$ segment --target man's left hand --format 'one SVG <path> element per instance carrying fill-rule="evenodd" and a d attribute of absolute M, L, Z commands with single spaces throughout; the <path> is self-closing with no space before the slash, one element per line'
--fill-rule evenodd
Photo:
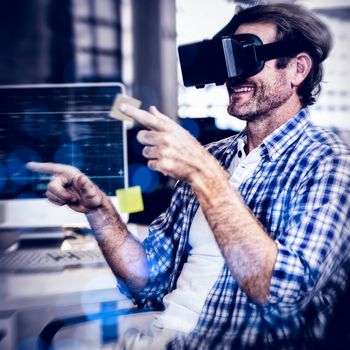
<path fill-rule="evenodd" d="M 143 154 L 148 160 L 148 166 L 152 169 L 180 180 L 191 182 L 194 178 L 208 162 L 212 163 L 214 159 L 192 135 L 175 122 L 165 115 L 161 113 L 153 106 L 150 107 L 149 112 L 127 105 L 121 105 L 121 111 L 148 129 L 140 131 L 137 135 L 137 140 L 145 146 L 143 150 Z"/>

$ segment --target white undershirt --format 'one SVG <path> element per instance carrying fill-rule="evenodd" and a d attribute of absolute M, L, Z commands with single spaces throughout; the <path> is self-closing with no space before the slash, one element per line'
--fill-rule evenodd
<path fill-rule="evenodd" d="M 189 241 L 191 248 L 187 262 L 184 264 L 183 269 L 178 279 L 176 288 L 170 293 L 165 296 L 163 300 L 166 310 L 153 321 L 158 326 L 164 328 L 177 330 L 183 332 L 188 333 L 194 329 L 198 321 L 200 313 L 207 297 L 214 284 L 217 280 L 224 264 L 224 260 L 213 234 L 202 211 L 201 207 L 199 207 L 192 222 L 189 235 Z M 244 151 L 245 139 L 241 138 L 238 141 L 238 151 L 231 163 L 229 170 L 231 174 L 230 183 L 236 188 L 252 174 L 260 161 L 259 149 L 255 149 L 246 156 Z"/>

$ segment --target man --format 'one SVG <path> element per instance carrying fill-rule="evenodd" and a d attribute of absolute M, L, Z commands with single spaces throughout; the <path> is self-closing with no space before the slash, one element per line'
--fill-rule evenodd
<path fill-rule="evenodd" d="M 67 206 L 86 215 L 108 262 L 123 288 L 140 306 L 165 305 L 165 311 L 153 321 L 149 334 L 128 334 L 124 344 L 127 349 L 166 348 L 187 349 L 306 348 L 321 347 L 328 323 L 339 296 L 345 287 L 350 239 L 350 152 L 336 136 L 310 123 L 306 106 L 313 103 L 322 77 L 322 61 L 327 57 L 330 47 L 330 35 L 326 27 L 308 11 L 295 5 L 277 4 L 258 6 L 244 10 L 237 14 L 218 36 L 246 33 L 258 35 L 264 44 L 284 39 L 299 39 L 305 48 L 291 57 L 269 60 L 260 73 L 240 81 L 226 83 L 229 96 L 228 113 L 247 122 L 246 127 L 239 135 L 211 144 L 205 149 L 188 133 L 153 107 L 148 112 L 122 105 L 121 110 L 146 127 L 136 137 L 145 146 L 143 152 L 149 167 L 178 179 L 169 208 L 149 227 L 149 236 L 142 244 L 133 238 L 105 195 L 84 175 L 73 167 L 56 164 L 28 163 L 31 169 L 55 175 L 48 187 L 47 197 L 54 203 Z"/>

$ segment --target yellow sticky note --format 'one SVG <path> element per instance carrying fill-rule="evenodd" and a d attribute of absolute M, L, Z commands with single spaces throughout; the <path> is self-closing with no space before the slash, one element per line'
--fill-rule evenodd
<path fill-rule="evenodd" d="M 137 108 L 141 107 L 141 101 L 139 100 L 126 95 L 118 94 L 117 94 L 111 110 L 109 114 L 110 117 L 121 120 L 132 121 L 132 118 L 123 113 L 119 110 L 121 104 L 125 104 L 133 106 Z"/>
<path fill-rule="evenodd" d="M 142 196 L 141 190 L 140 186 L 133 186 L 135 187 L 130 187 L 126 189 L 120 189 L 116 190 L 116 194 L 118 199 L 120 212 L 123 213 L 133 213 L 140 212 L 144 210 L 144 206 Z"/>

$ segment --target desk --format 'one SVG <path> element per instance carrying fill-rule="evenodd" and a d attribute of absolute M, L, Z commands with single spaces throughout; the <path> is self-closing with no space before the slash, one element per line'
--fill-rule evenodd
<path fill-rule="evenodd" d="M 35 349 L 37 336 L 48 322 L 58 317 L 65 317 L 83 313 L 98 312 L 109 307 L 117 307 L 125 308 L 131 306 L 131 302 L 122 295 L 116 287 L 116 280 L 110 269 L 106 267 L 68 269 L 59 272 L 21 273 L 0 273 L 0 329 L 6 329 L 7 344 L 4 340 L 0 342 L 0 350 L 10 350 L 18 348 L 28 350 Z M 100 343 L 101 335 L 101 328 L 95 324 L 92 328 L 86 328 L 79 341 L 86 342 L 89 346 L 81 346 L 82 349 L 97 349 Z"/>
<path fill-rule="evenodd" d="M 116 289 L 116 281 L 111 271 L 107 268 L 85 268 L 64 270 L 63 272 L 32 274 L 0 274 L 1 297 L 0 312 L 4 315 L 3 322 L 5 329 L 12 331 L 6 335 L 13 338 L 6 340 L 16 349 L 35 349 L 37 336 L 47 323 L 54 319 L 84 313 L 98 312 L 107 306 L 114 307 L 128 307 L 132 304 Z M 95 348 L 101 337 L 99 327 L 93 330 L 87 328 L 84 333 L 94 334 L 95 342 L 89 341 L 91 349 Z M 7 344 L 5 350 L 12 350 Z"/>

